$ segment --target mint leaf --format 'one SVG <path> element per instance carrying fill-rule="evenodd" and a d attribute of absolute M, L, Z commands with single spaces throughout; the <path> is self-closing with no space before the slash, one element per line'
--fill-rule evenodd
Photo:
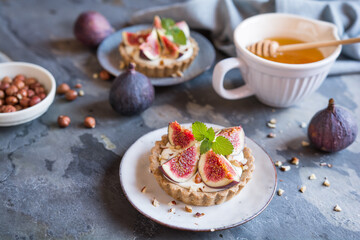
<path fill-rule="evenodd" d="M 203 141 L 202 142 L 200 146 L 200 153 L 203 154 L 210 150 L 213 144 L 213 143 L 206 139 Z"/>
<path fill-rule="evenodd" d="M 172 30 L 172 34 L 171 34 L 173 37 L 174 42 L 181 45 L 186 45 L 186 37 L 183 31 L 181 30 L 177 27 L 173 27 Z"/>
<path fill-rule="evenodd" d="M 226 138 L 222 136 L 218 136 L 215 141 L 214 143 L 213 141 L 212 147 L 213 151 L 218 154 L 224 155 L 228 155 L 232 153 L 233 151 L 233 146 L 231 142 Z"/>
<path fill-rule="evenodd" d="M 171 27 L 175 25 L 175 21 L 169 18 L 163 18 L 162 20 L 161 18 L 161 23 L 163 28 L 166 30 L 170 30 Z"/>
<path fill-rule="evenodd" d="M 197 121 L 192 124 L 192 131 L 196 140 L 199 141 L 203 140 L 205 137 L 207 133 L 207 128 L 205 124 L 201 122 Z"/>
<path fill-rule="evenodd" d="M 210 142 L 213 142 L 215 138 L 215 133 L 213 128 L 212 127 L 208 129 L 207 132 L 206 136 Z"/>

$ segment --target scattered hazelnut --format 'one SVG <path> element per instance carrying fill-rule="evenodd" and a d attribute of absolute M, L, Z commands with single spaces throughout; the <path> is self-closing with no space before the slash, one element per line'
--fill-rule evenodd
<path fill-rule="evenodd" d="M 306 186 L 300 186 L 302 187 L 298 190 L 302 193 L 304 193 L 306 190 Z"/>
<path fill-rule="evenodd" d="M 95 118 L 89 116 L 85 118 L 84 122 L 84 126 L 88 128 L 95 128 L 96 123 Z"/>
<path fill-rule="evenodd" d="M 40 97 L 35 95 L 36 96 L 31 97 L 29 103 L 29 105 L 30 107 L 39 103 L 40 101 L 41 103 L 41 98 Z"/>
<path fill-rule="evenodd" d="M 167 211 L 170 213 L 175 213 L 176 209 L 175 208 L 171 208 Z"/>
<path fill-rule="evenodd" d="M 167 204 L 170 206 L 176 205 L 177 204 L 176 201 L 172 200 L 174 201 L 171 201 Z"/>
<path fill-rule="evenodd" d="M 338 204 L 336 204 L 333 210 L 337 212 L 341 212 L 341 210 L 342 210 Z"/>
<path fill-rule="evenodd" d="M 278 123 L 277 122 L 275 118 L 272 118 L 269 122 L 269 123 L 274 124 Z"/>
<path fill-rule="evenodd" d="M 78 95 L 78 94 L 75 90 L 71 90 L 72 89 L 68 90 L 65 94 L 65 98 L 69 101 L 72 101 L 76 99 Z"/>
<path fill-rule="evenodd" d="M 316 174 L 312 174 L 309 176 L 309 180 L 313 180 L 317 179 L 315 175 Z"/>
<path fill-rule="evenodd" d="M 196 212 L 198 213 L 194 214 L 194 217 L 199 218 L 204 216 L 205 214 L 206 213 L 202 213 Z"/>
<path fill-rule="evenodd" d="M 5 97 L 5 92 L 2 90 L 0 90 L 0 99 L 6 98 Z"/>
<path fill-rule="evenodd" d="M 103 80 L 109 80 L 110 79 L 110 75 L 106 70 L 102 70 L 99 75 L 100 75 L 100 79 Z"/>
<path fill-rule="evenodd" d="M 16 110 L 16 108 L 14 106 L 10 105 L 5 105 L 3 106 L 2 107 L 2 112 L 4 113 L 15 112 Z"/>
<path fill-rule="evenodd" d="M 141 190 L 141 193 L 146 193 L 147 188 L 146 187 L 145 185 Z"/>
<path fill-rule="evenodd" d="M 323 183 L 324 186 L 329 187 L 330 187 L 330 183 L 326 178 L 325 181 Z"/>
<path fill-rule="evenodd" d="M 276 136 L 276 134 L 274 133 L 270 133 L 266 136 L 269 138 L 275 138 Z"/>
<path fill-rule="evenodd" d="M 78 89 L 81 88 L 82 88 L 82 84 L 78 83 L 74 86 L 74 87 Z"/>
<path fill-rule="evenodd" d="M 69 89 L 70 91 L 70 88 L 68 84 L 64 83 L 63 83 L 59 85 L 57 89 L 57 94 L 65 94 Z"/>
<path fill-rule="evenodd" d="M 291 164 L 296 165 L 300 164 L 299 163 L 299 159 L 296 157 L 292 157 L 291 160 Z"/>
<path fill-rule="evenodd" d="M 160 205 L 160 204 L 156 198 L 155 197 L 152 201 L 152 205 L 155 207 L 159 207 Z"/>
<path fill-rule="evenodd" d="M 275 166 L 280 167 L 282 166 L 282 162 L 280 161 L 276 161 L 275 164 Z"/>
<path fill-rule="evenodd" d="M 10 85 L 6 90 L 5 93 L 7 94 L 5 95 L 12 96 L 16 95 L 17 91 L 18 93 L 18 88 L 14 85 Z"/>
<path fill-rule="evenodd" d="M 280 169 L 282 171 L 288 171 L 292 168 L 289 166 L 281 166 Z"/>
<path fill-rule="evenodd" d="M 301 144 L 303 147 L 306 147 L 310 145 L 310 143 L 306 141 L 302 141 Z"/>
<path fill-rule="evenodd" d="M 6 100 L 6 104 L 10 105 L 14 105 L 18 103 L 18 99 L 14 96 L 8 96 L 7 98 L 6 96 L 5 102 Z"/>
<path fill-rule="evenodd" d="M 69 117 L 64 115 L 60 115 L 58 118 L 58 121 L 57 119 L 59 127 L 64 128 L 66 128 L 68 125 L 69 127 L 69 125 L 71 121 Z"/>
<path fill-rule="evenodd" d="M 277 195 L 278 193 L 279 197 L 280 195 L 281 197 L 284 192 L 284 190 L 282 189 L 278 189 Z"/>
<path fill-rule="evenodd" d="M 192 213 L 192 207 L 191 206 L 185 205 L 185 211 L 191 213 Z"/>

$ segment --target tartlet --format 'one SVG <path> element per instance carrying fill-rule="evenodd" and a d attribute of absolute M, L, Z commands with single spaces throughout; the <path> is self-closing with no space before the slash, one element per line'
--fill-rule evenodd
<path fill-rule="evenodd" d="M 245 146 L 242 151 L 245 159 L 246 159 L 246 164 L 244 164 L 240 180 L 237 184 L 228 188 L 221 189 L 210 192 L 201 191 L 199 188 L 194 187 L 186 188 L 177 183 L 170 180 L 166 177 L 160 169 L 161 163 L 160 157 L 164 147 L 168 145 L 169 141 L 168 135 L 163 135 L 161 140 L 156 142 L 154 147 L 152 148 L 150 158 L 149 156 L 150 164 L 150 170 L 154 176 L 161 188 L 169 195 L 175 199 L 183 202 L 187 204 L 199 206 L 206 206 L 217 205 L 229 200 L 235 196 L 240 193 L 240 192 L 251 178 L 253 172 L 255 168 L 254 158 L 251 152 L 251 149 Z"/>
<path fill-rule="evenodd" d="M 123 40 L 119 46 L 119 50 L 123 63 L 120 65 L 126 66 L 131 62 L 136 64 L 136 70 L 150 77 L 156 77 L 160 78 L 165 77 L 169 77 L 182 76 L 182 74 L 191 64 L 199 53 L 199 47 L 195 39 L 190 36 L 190 31 L 187 24 L 183 21 L 176 23 L 174 23 L 171 29 L 176 29 L 176 32 L 180 31 L 183 38 L 181 44 L 175 41 L 173 35 L 169 34 L 169 29 L 164 29 L 160 19 L 157 15 L 154 19 L 154 24 L 153 28 L 140 31 L 135 33 L 123 32 Z"/>

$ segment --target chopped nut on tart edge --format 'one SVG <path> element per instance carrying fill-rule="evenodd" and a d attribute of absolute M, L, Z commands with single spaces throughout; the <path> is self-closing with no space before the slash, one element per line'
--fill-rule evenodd
<path fill-rule="evenodd" d="M 155 207 L 159 207 L 160 205 L 160 204 L 156 198 L 153 198 L 152 203 L 153 206 Z"/>
<path fill-rule="evenodd" d="M 187 205 L 185 207 L 185 211 L 191 213 L 192 213 L 192 207 Z"/>
<path fill-rule="evenodd" d="M 199 218 L 205 215 L 205 213 L 201 213 L 197 212 L 198 213 L 194 214 L 194 217 Z"/>

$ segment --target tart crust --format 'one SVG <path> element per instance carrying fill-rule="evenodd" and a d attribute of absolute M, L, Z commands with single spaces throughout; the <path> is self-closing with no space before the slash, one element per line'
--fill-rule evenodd
<path fill-rule="evenodd" d="M 173 63 L 164 65 L 153 65 L 142 62 L 137 61 L 125 51 L 125 43 L 123 42 L 120 43 L 119 48 L 120 54 L 126 66 L 131 62 L 134 62 L 136 65 L 136 70 L 144 74 L 149 77 L 167 77 L 175 75 L 180 77 L 183 71 L 184 72 L 191 64 L 194 60 L 198 54 L 199 48 L 197 43 L 194 38 L 189 37 L 190 42 L 193 47 L 193 51 L 192 55 L 188 58 L 181 61 L 174 61 Z"/>
<path fill-rule="evenodd" d="M 247 164 L 243 165 L 249 167 L 243 171 L 239 183 L 227 189 L 221 190 L 217 192 L 206 192 L 196 191 L 182 187 L 172 182 L 165 178 L 159 169 L 160 164 L 159 157 L 162 151 L 162 146 L 164 146 L 168 143 L 168 139 L 167 135 L 163 135 L 161 141 L 157 141 L 154 146 L 151 150 L 151 154 L 149 158 L 150 162 L 150 171 L 152 172 L 161 188 L 169 195 L 173 197 L 174 199 L 179 200 L 187 204 L 201 206 L 206 206 L 217 205 L 229 200 L 239 193 L 244 187 L 251 178 L 253 172 L 255 168 L 254 162 L 255 160 L 251 153 L 251 148 L 245 147 L 243 151 L 244 156 L 247 160 Z"/>

